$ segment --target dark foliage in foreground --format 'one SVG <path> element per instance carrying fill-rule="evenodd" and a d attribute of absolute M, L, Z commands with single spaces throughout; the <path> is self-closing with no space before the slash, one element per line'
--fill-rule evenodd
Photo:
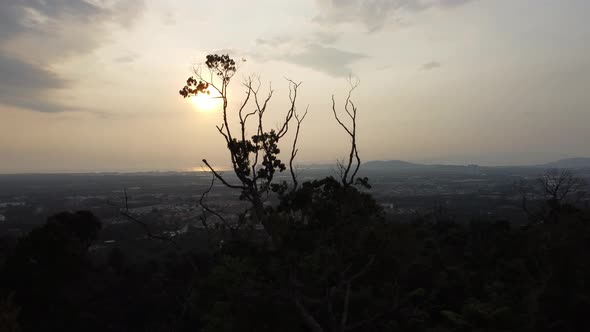
<path fill-rule="evenodd" d="M 587 213 L 571 207 L 560 209 L 558 222 L 532 224 L 525 227 L 516 227 L 507 222 L 474 221 L 469 224 L 458 224 L 441 216 L 421 218 L 412 223 L 385 223 L 381 217 L 380 209 L 370 196 L 330 178 L 302 184 L 299 189 L 282 197 L 280 204 L 268 211 L 277 239 L 270 244 L 261 236 L 243 234 L 224 239 L 223 245 L 212 243 L 208 251 L 177 248 L 150 260 L 136 261 L 117 248 L 105 253 L 88 249 L 100 230 L 100 223 L 88 212 L 62 213 L 49 218 L 48 222 L 21 239 L 2 260 L 0 298 L 0 331 L 311 331 L 308 314 L 317 324 L 315 331 L 590 331 L 587 315 L 590 311 L 590 259 L 590 226 Z"/>

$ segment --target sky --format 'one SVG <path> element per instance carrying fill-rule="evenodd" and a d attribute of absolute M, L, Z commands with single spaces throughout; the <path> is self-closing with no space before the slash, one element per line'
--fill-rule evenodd
<path fill-rule="evenodd" d="M 296 108 L 310 110 L 301 130 L 299 163 L 332 163 L 346 156 L 349 140 L 333 118 L 330 98 L 334 94 L 337 108 L 341 112 L 351 74 L 361 80 L 352 97 L 359 110 L 358 127 L 359 152 L 363 161 L 396 159 L 430 163 L 478 163 L 484 165 L 508 165 L 546 162 L 561 158 L 590 156 L 590 24 L 588 20 L 590 0 L 307 0 L 205 1 L 183 0 L 5 0 L 0 2 L 0 173 L 182 170 L 201 169 L 203 157 L 221 168 L 230 162 L 223 140 L 215 128 L 222 120 L 218 105 L 209 110 L 177 94 L 197 64 L 204 62 L 206 54 L 217 53 L 244 60 L 229 89 L 229 117 L 234 120 L 236 107 L 244 98 L 243 80 L 250 75 L 260 76 L 263 91 L 271 84 L 274 92 L 265 123 L 278 125 L 288 108 L 288 84 L 285 77 L 302 83 Z M 286 141 L 282 152 L 289 152 L 290 141 Z"/>

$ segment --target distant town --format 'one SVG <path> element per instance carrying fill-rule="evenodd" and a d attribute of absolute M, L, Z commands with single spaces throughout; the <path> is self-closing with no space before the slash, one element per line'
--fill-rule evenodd
<path fill-rule="evenodd" d="M 129 236 L 140 238 L 145 237 L 144 230 L 127 216 L 133 216 L 158 232 L 171 236 L 203 228 L 203 208 L 199 202 L 211 184 L 211 174 L 206 172 L 156 172 L 152 173 L 38 174 L 0 175 L 0 235 L 17 237 L 44 223 L 48 215 L 65 210 L 90 210 L 103 221 L 102 242 L 107 245 Z M 405 222 L 437 213 L 447 215 L 454 220 L 465 222 L 473 220 L 502 220 L 513 221 L 526 219 L 522 207 L 522 194 L 515 184 L 522 180 L 533 184 L 548 168 L 571 168 L 575 176 L 590 180 L 590 168 L 579 160 L 570 160 L 565 162 L 544 165 L 513 167 L 481 167 L 477 165 L 422 165 L 398 161 L 368 162 L 363 165 L 360 175 L 368 177 L 371 187 L 367 189 L 381 205 L 387 218 L 393 221 Z M 216 181 L 203 200 L 208 208 L 225 216 L 230 220 L 246 206 L 239 199 L 239 191 L 228 188 Z M 336 167 L 324 165 L 300 168 L 301 180 L 308 180 L 332 174 L 337 176 Z M 588 207 L 590 197 L 583 197 L 578 204 Z M 528 198 L 533 201 L 543 199 L 533 192 Z M 214 217 L 209 222 L 216 222 Z"/>

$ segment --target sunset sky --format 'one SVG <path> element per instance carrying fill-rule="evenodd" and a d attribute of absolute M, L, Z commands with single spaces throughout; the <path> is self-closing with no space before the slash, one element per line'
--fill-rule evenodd
<path fill-rule="evenodd" d="M 331 115 L 331 94 L 341 106 L 347 90 L 347 77 L 352 74 L 362 81 L 354 96 L 359 109 L 359 148 L 362 160 L 387 159 L 448 163 L 479 163 L 485 165 L 536 163 L 567 157 L 590 156 L 590 0 L 306 0 L 290 1 L 268 0 L 247 1 L 149 0 L 1 0 L 0 5 L 0 173 L 171 170 L 199 168 L 204 157 L 220 167 L 229 163 L 223 142 L 214 126 L 221 121 L 219 109 L 204 110 L 177 94 L 194 66 L 210 53 L 228 53 L 237 59 L 246 58 L 230 88 L 230 116 L 244 96 L 240 81 L 249 74 L 260 74 L 264 89 L 271 81 L 276 94 L 270 105 L 267 123 L 277 125 L 287 109 L 288 87 L 285 77 L 302 82 L 298 109 L 310 108 L 301 132 L 299 161 L 330 163 L 346 155 L 347 138 Z"/>

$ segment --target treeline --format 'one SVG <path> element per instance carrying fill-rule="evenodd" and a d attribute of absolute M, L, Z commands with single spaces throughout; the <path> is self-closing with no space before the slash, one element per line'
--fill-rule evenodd
<path fill-rule="evenodd" d="M 371 196 L 331 178 L 302 184 L 298 190 L 283 194 L 279 204 L 266 211 L 266 223 L 274 236 L 266 236 L 252 227 L 237 229 L 218 227 L 210 230 L 207 244 L 194 244 L 207 250 L 171 245 L 157 257 L 142 260 L 132 259 L 122 249 L 90 250 L 100 233 L 101 224 L 89 211 L 66 212 L 50 217 L 45 225 L 34 230 L 14 243 L 4 243 L 0 265 L 0 331 L 400 331 L 590 331 L 590 259 L 590 232 L 589 213 L 572 205 L 548 200 L 543 210 L 548 218 L 522 221 L 520 227 L 505 221 L 476 221 L 460 224 L 439 213 L 418 218 L 410 223 L 385 222 L 379 207 Z"/>

